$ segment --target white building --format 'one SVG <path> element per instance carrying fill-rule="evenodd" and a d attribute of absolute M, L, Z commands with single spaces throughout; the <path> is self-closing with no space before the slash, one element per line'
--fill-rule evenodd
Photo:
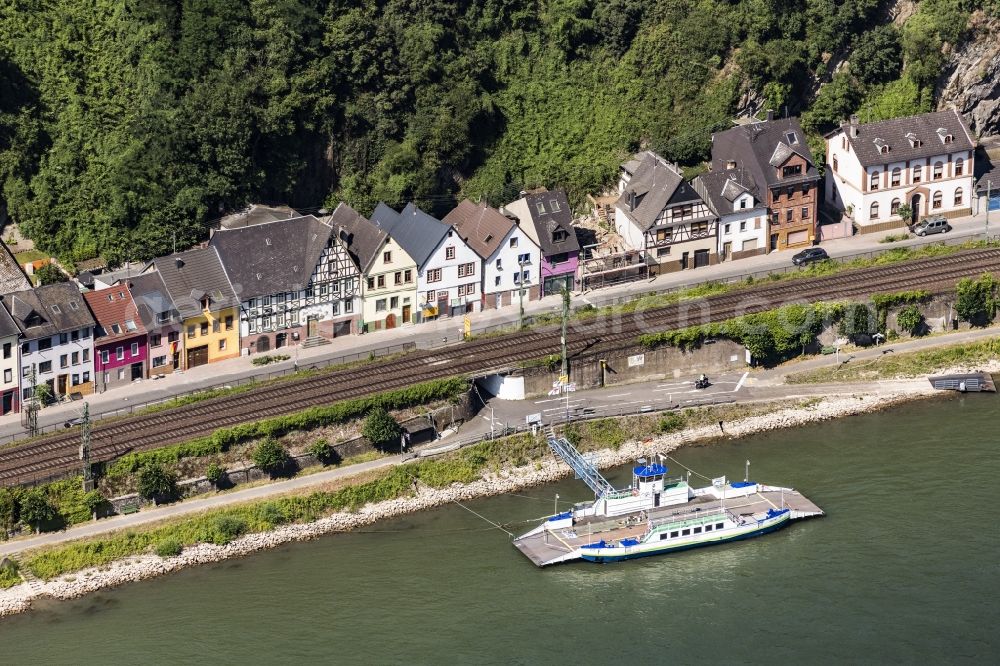
<path fill-rule="evenodd" d="M 21 398 L 20 393 L 20 363 L 19 356 L 20 330 L 7 311 L 0 306 L 0 378 L 0 415 L 19 411 Z M 31 289 L 31 285 L 26 275 L 6 245 L 2 244 L 0 251 L 0 294 L 7 294 Z"/>
<path fill-rule="evenodd" d="M 446 216 L 443 222 L 452 226 L 484 261 L 482 289 L 484 309 L 497 308 L 537 299 L 539 295 L 541 250 L 513 219 L 482 203 L 476 204 L 466 198 Z"/>
<path fill-rule="evenodd" d="M 419 316 L 423 320 L 445 315 L 454 316 L 481 309 L 482 260 L 453 227 L 445 224 L 410 203 L 399 214 L 381 202 L 376 208 L 371 219 L 396 241 L 416 263 Z"/>
<path fill-rule="evenodd" d="M 718 252 L 720 261 L 739 259 L 766 253 L 768 228 L 767 220 L 768 210 L 765 203 L 755 198 L 753 182 L 745 170 L 733 169 L 732 170 L 707 172 L 696 177 L 692 182 L 692 186 L 707 203 L 718 219 Z"/>
<path fill-rule="evenodd" d="M 59 283 L 5 295 L 1 299 L 21 332 L 20 367 L 22 400 L 32 397 L 31 374 L 34 370 L 36 385 L 47 384 L 55 398 L 74 393 L 88 394 L 93 392 L 93 335 L 96 323 L 78 289 L 72 283 Z"/>
<path fill-rule="evenodd" d="M 856 117 L 826 135 L 827 156 L 826 201 L 852 217 L 860 232 L 880 231 L 913 223 L 926 216 L 937 214 L 952 217 L 970 214 L 973 195 L 975 142 L 964 120 L 956 110 L 942 111 L 860 125 Z M 910 219 L 903 219 L 897 212 L 904 203 L 912 209 Z"/>

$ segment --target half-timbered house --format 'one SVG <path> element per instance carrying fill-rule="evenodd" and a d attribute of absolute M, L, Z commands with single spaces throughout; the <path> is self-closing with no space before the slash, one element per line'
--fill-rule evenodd
<path fill-rule="evenodd" d="M 707 204 L 683 177 L 679 168 L 654 153 L 647 151 L 636 155 L 635 161 L 623 165 L 623 170 L 631 170 L 620 179 L 621 193 L 615 204 L 615 227 L 627 247 L 644 253 L 648 264 L 658 266 L 661 273 L 705 266 L 717 263 L 717 218 Z"/>
<path fill-rule="evenodd" d="M 316 344 L 328 338 L 355 333 L 360 307 L 360 272 L 343 243 L 339 241 L 331 226 L 310 215 L 281 219 L 243 227 L 216 230 L 210 241 L 210 247 L 217 250 L 239 300 L 240 336 L 243 353 L 263 352 L 312 339 Z"/>

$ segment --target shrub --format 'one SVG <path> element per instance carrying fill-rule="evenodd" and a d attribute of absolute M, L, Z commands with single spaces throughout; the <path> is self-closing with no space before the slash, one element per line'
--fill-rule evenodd
<path fill-rule="evenodd" d="M 334 459 L 336 455 L 331 445 L 325 439 L 316 439 L 306 448 L 306 452 L 316 457 L 320 463 L 324 465 L 328 464 Z"/>
<path fill-rule="evenodd" d="M 838 328 L 838 334 L 842 336 L 847 337 L 854 341 L 861 336 L 866 336 L 874 334 L 876 329 L 876 319 L 873 315 L 871 308 L 866 304 L 860 303 L 856 303 L 848 306 Z"/>
<path fill-rule="evenodd" d="M 275 355 L 266 355 L 258 356 L 252 359 L 251 363 L 256 366 L 262 366 L 287 360 L 291 357 L 283 354 L 277 354 Z"/>
<path fill-rule="evenodd" d="M 897 323 L 900 328 L 914 336 L 921 334 L 924 328 L 924 316 L 918 306 L 914 305 L 908 305 L 900 310 L 897 316 Z"/>
<path fill-rule="evenodd" d="M 273 475 L 282 472 L 288 464 L 289 459 L 287 450 L 282 444 L 272 437 L 265 437 L 254 449 L 251 456 L 252 461 L 257 467 L 266 472 Z"/>
<path fill-rule="evenodd" d="M 12 531 L 16 525 L 17 519 L 17 503 L 15 491 L 9 488 L 0 488 L 0 528 L 3 532 L 0 537 L 6 537 L 6 532 Z"/>
<path fill-rule="evenodd" d="M 147 465 L 140 470 L 137 479 L 137 488 L 139 495 L 147 499 L 166 498 L 175 496 L 177 492 L 177 475 L 158 464 L 153 463 Z"/>
<path fill-rule="evenodd" d="M 248 528 L 247 522 L 242 518 L 230 515 L 221 515 L 216 518 L 214 522 L 214 529 L 209 540 L 217 545 L 225 545 L 245 533 Z"/>
<path fill-rule="evenodd" d="M 383 448 L 396 441 L 401 433 L 401 428 L 395 420 L 383 407 L 379 406 L 372 409 L 366 418 L 362 430 L 362 435 L 377 448 Z"/>
<path fill-rule="evenodd" d="M 225 476 L 227 471 L 222 466 L 215 462 L 211 462 L 207 467 L 205 473 L 206 478 L 214 485 L 218 486 Z"/>
<path fill-rule="evenodd" d="M 976 280 L 965 278 L 958 282 L 957 289 L 956 312 L 961 319 L 975 325 L 984 325 L 992 321 L 995 315 L 996 306 L 995 295 L 995 282 L 993 276 L 989 274 L 984 274 Z"/>
<path fill-rule="evenodd" d="M 29 526 L 34 526 L 37 531 L 41 531 L 42 524 L 55 519 L 57 515 L 56 509 L 51 503 L 46 493 L 41 488 L 32 488 L 24 493 L 20 502 L 20 513 L 21 521 Z"/>
<path fill-rule="evenodd" d="M 663 417 L 659 422 L 657 426 L 658 433 L 665 434 L 683 429 L 686 424 L 686 420 L 683 414 L 676 412 L 671 412 Z"/>
<path fill-rule="evenodd" d="M 18 572 L 17 564 L 11 560 L 4 559 L 0 559 L 0 589 L 8 588 L 20 584 L 22 580 Z"/>
<path fill-rule="evenodd" d="M 55 264 L 47 263 L 34 271 L 34 275 L 39 286 L 67 282 L 69 279 Z"/>
<path fill-rule="evenodd" d="M 176 556 L 180 555 L 183 550 L 183 544 L 175 538 L 169 538 L 169 537 L 157 543 L 154 550 L 159 557 L 164 558 Z"/>

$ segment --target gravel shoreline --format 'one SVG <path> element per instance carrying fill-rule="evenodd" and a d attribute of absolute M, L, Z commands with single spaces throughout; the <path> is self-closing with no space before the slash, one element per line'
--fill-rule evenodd
<path fill-rule="evenodd" d="M 504 470 L 467 484 L 457 484 L 441 489 L 420 487 L 416 495 L 364 506 L 355 513 L 338 513 L 311 523 L 285 525 L 268 532 L 245 535 L 224 546 L 203 544 L 187 547 L 179 556 L 164 558 L 151 554 L 130 557 L 110 564 L 63 575 L 48 581 L 34 580 L 0 591 L 0 617 L 29 611 L 33 600 L 43 598 L 69 600 L 103 589 L 150 578 L 188 567 L 243 556 L 286 543 L 316 538 L 322 535 L 353 530 L 389 518 L 460 501 L 508 493 L 560 479 L 569 475 L 570 469 L 552 457 L 521 467 Z M 726 422 L 725 431 L 728 438 L 733 438 L 858 414 L 874 412 L 937 393 L 928 386 L 914 386 L 889 391 L 823 398 L 815 404 L 776 411 L 770 414 Z M 700 440 L 719 438 L 718 426 L 706 426 L 681 431 L 649 440 L 625 442 L 618 450 L 606 449 L 596 452 L 596 463 L 603 468 L 622 465 L 653 453 L 667 453 Z"/>

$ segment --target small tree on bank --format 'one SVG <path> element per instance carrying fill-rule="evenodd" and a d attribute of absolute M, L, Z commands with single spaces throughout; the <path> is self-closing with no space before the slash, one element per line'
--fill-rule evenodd
<path fill-rule="evenodd" d="M 212 462 L 206 467 L 205 475 L 208 481 L 217 487 L 219 486 L 226 474 L 226 470 L 216 462 Z"/>
<path fill-rule="evenodd" d="M 955 308 L 959 318 L 974 325 L 986 325 L 994 319 L 996 309 L 995 290 L 995 281 L 991 274 L 985 273 L 978 279 L 965 278 L 959 281 L 956 288 L 957 296 Z"/>
<path fill-rule="evenodd" d="M 397 440 L 402 431 L 401 427 L 391 415 L 383 407 L 376 407 L 371 410 L 365 420 L 362 430 L 362 435 L 375 447 L 380 449 L 385 448 Z"/>
<path fill-rule="evenodd" d="M 288 452 L 282 444 L 272 437 L 267 437 L 260 441 L 251 454 L 251 459 L 257 467 L 271 475 L 275 475 L 280 473 L 285 470 L 289 460 Z"/>
<path fill-rule="evenodd" d="M 918 306 L 911 304 L 901 309 L 897 315 L 897 323 L 900 328 L 908 333 L 912 336 L 917 336 L 923 333 L 924 329 L 924 317 Z"/>
<path fill-rule="evenodd" d="M 139 471 L 137 481 L 137 490 L 139 495 L 147 499 L 151 499 L 155 502 L 159 499 L 174 497 L 177 493 L 177 475 L 164 469 L 161 465 L 153 463 L 145 466 Z"/>
<path fill-rule="evenodd" d="M 70 278 L 58 268 L 55 264 L 47 263 L 34 271 L 34 275 L 37 281 L 39 286 L 67 282 Z"/>
<path fill-rule="evenodd" d="M 33 488 L 24 493 L 21 499 L 20 514 L 22 522 L 40 532 L 42 524 L 52 520 L 56 517 L 57 513 L 55 508 L 44 491 L 38 488 Z"/>

